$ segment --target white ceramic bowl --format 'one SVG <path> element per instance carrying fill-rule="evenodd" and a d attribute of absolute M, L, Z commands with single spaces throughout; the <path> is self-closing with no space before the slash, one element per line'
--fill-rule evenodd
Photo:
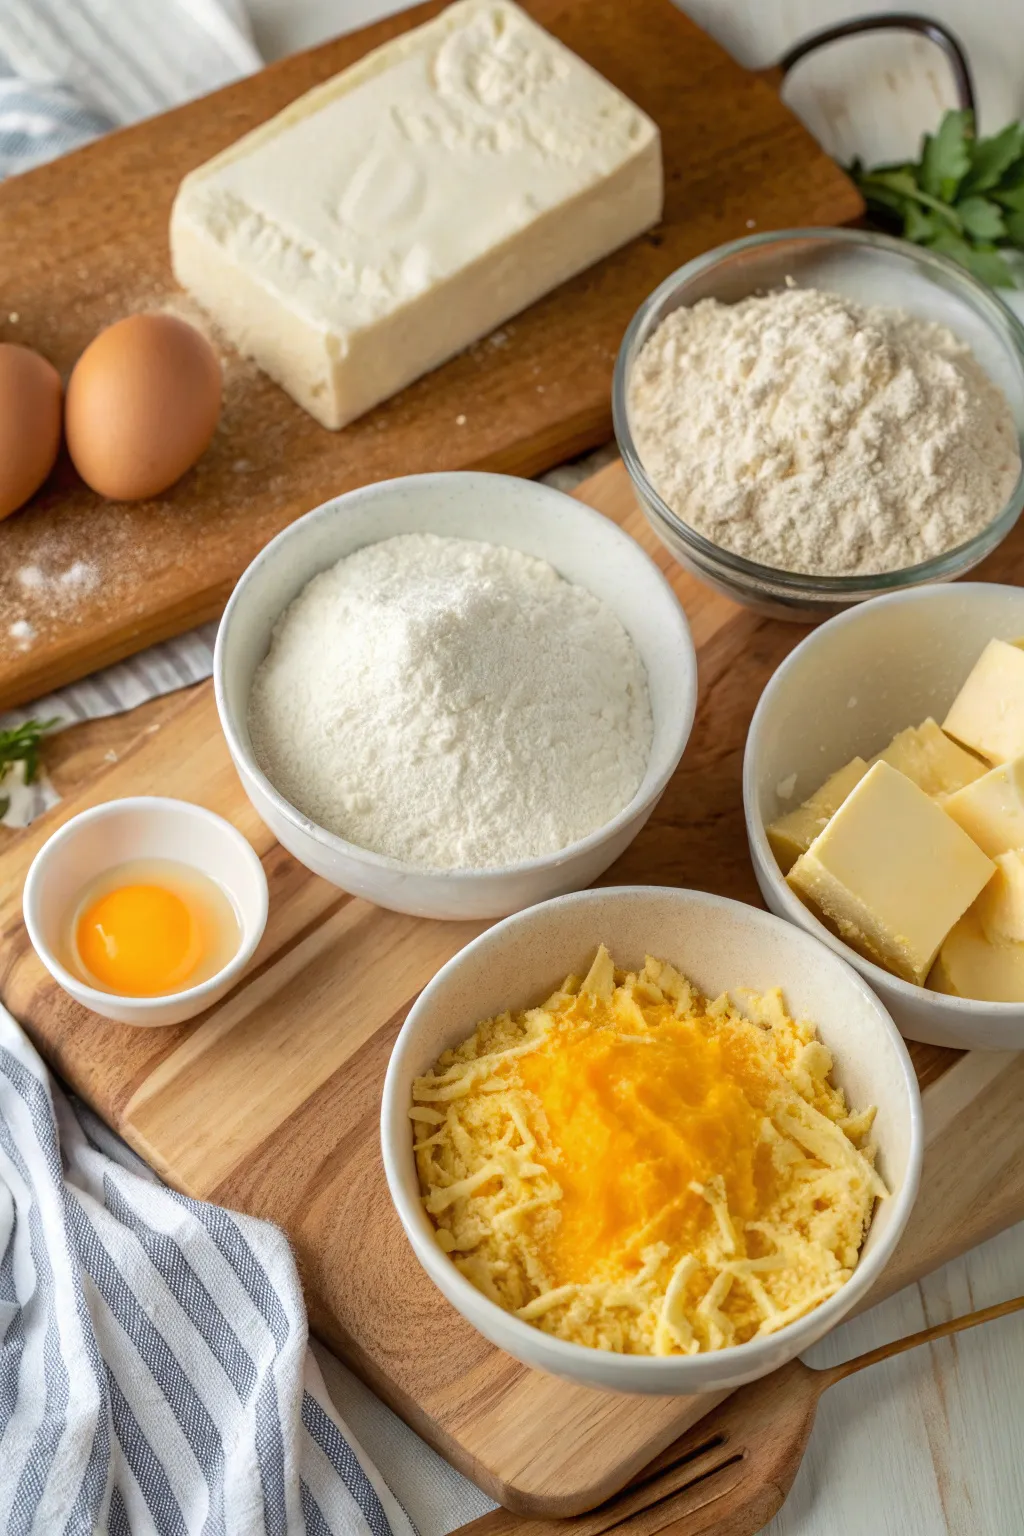
<path fill-rule="evenodd" d="M 771 852 L 764 829 L 779 813 L 800 803 L 834 771 L 855 756 L 869 757 L 886 746 L 896 732 L 931 715 L 940 722 L 987 641 L 1024 636 L 1024 589 L 977 583 L 956 583 L 877 598 L 832 619 L 808 636 L 778 669 L 763 692 L 748 733 L 743 772 L 744 805 L 751 856 L 759 886 L 770 909 L 813 934 L 856 967 L 878 993 L 906 1038 L 950 1047 L 1002 1050 L 1024 1048 L 1024 1005 L 979 1002 L 934 993 L 901 980 L 854 952 L 820 923 L 789 888 Z M 792 797 L 781 800 L 777 787 L 796 774 Z"/>
<path fill-rule="evenodd" d="M 380 482 L 336 498 L 304 516 L 273 540 L 242 575 L 219 628 L 215 659 L 216 698 L 225 737 L 241 781 L 255 809 L 281 843 L 305 866 L 343 889 L 391 909 L 434 918 L 459 919 L 497 917 L 593 881 L 625 850 L 649 817 L 682 755 L 693 721 L 697 692 L 695 654 L 685 616 L 668 583 L 636 542 L 612 522 L 580 502 L 537 482 L 483 473 L 435 473 Z M 512 547 L 548 561 L 563 577 L 592 591 L 614 611 L 630 635 L 647 669 L 655 734 L 645 777 L 632 800 L 605 826 L 554 854 L 506 867 L 475 871 L 436 870 L 410 865 L 353 844 L 313 823 L 276 790 L 255 761 L 246 717 L 253 677 L 267 653 L 275 621 L 313 576 L 363 546 L 399 534 L 414 532 L 468 538 Z"/>
<path fill-rule="evenodd" d="M 252 957 L 264 931 L 268 910 L 268 886 L 260 860 L 246 838 L 224 819 L 199 805 L 163 797 L 133 797 L 103 803 L 72 818 L 48 839 L 30 865 L 23 896 L 23 913 L 29 937 L 44 966 L 67 993 L 93 1012 L 116 1022 L 147 1027 L 177 1025 L 210 1007 L 231 989 Z M 159 996 L 126 998 L 86 985 L 60 962 L 62 934 L 86 885 L 109 868 L 141 858 L 169 859 L 183 863 L 213 879 L 229 897 L 241 925 L 241 945 L 232 960 L 213 977 L 187 990 Z"/>
<path fill-rule="evenodd" d="M 400 1032 L 385 1079 L 381 1119 L 384 1165 L 393 1201 L 417 1258 L 451 1304 L 489 1340 L 529 1366 L 593 1387 L 653 1394 L 679 1394 L 736 1387 L 781 1366 L 818 1340 L 872 1288 L 897 1244 L 916 1197 L 922 1152 L 922 1119 L 918 1083 L 905 1046 L 880 1002 L 853 970 L 808 935 L 755 908 L 705 893 L 671 888 L 625 887 L 575 893 L 520 913 L 488 930 L 446 964 L 417 1000 Z M 708 995 L 745 984 L 762 991 L 781 984 L 790 1010 L 813 1020 L 835 1059 L 835 1078 L 855 1106 L 876 1105 L 880 1171 L 892 1194 L 878 1207 L 857 1268 L 847 1285 L 820 1307 L 777 1333 L 719 1352 L 686 1357 L 653 1358 L 596 1350 L 557 1339 L 507 1313 L 475 1288 L 440 1249 L 420 1200 L 408 1113 L 413 1079 L 431 1067 L 443 1050 L 468 1037 L 479 1020 L 508 1008 L 519 1009 L 546 997 L 568 972 L 585 970 L 602 940 L 620 965 L 640 966 L 647 952 L 674 962 Z"/>

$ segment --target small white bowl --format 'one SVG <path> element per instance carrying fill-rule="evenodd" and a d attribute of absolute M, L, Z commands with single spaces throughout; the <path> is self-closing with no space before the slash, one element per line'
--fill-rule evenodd
<path fill-rule="evenodd" d="M 770 909 L 813 934 L 856 967 L 878 993 L 906 1038 L 943 1046 L 970 1049 L 1013 1050 L 1024 1048 L 1024 1004 L 992 1003 L 947 996 L 912 985 L 858 955 L 816 919 L 787 885 L 769 846 L 764 826 L 801 802 L 833 772 L 856 755 L 868 758 L 886 746 L 898 731 L 933 715 L 939 724 L 988 640 L 1024 637 L 1024 589 L 975 582 L 922 588 L 872 600 L 831 619 L 806 638 L 779 667 L 762 694 L 748 732 L 743 771 L 744 808 L 752 861 L 759 886 Z M 778 789 L 796 775 L 792 795 L 781 799 Z"/>
<path fill-rule="evenodd" d="M 576 893 L 527 910 L 493 927 L 448 962 L 420 995 L 398 1036 L 384 1084 L 381 1123 L 383 1159 L 391 1195 L 417 1259 L 450 1303 L 489 1340 L 525 1364 L 591 1387 L 647 1394 L 679 1394 L 733 1388 L 776 1369 L 816 1342 L 871 1290 L 898 1242 L 916 1197 L 922 1154 L 922 1113 L 917 1079 L 904 1043 L 882 1005 L 854 971 L 814 939 L 767 913 L 708 893 L 656 887 L 622 887 Z M 878 1167 L 892 1194 L 878 1206 L 856 1270 L 843 1288 L 813 1312 L 775 1333 L 723 1351 L 692 1356 L 656 1358 L 592 1349 L 555 1338 L 506 1312 L 475 1288 L 440 1249 L 420 1199 L 409 1114 L 413 1080 L 431 1067 L 443 1051 L 466 1038 L 480 1020 L 507 1009 L 517 1010 L 546 997 L 567 973 L 584 971 L 601 941 L 621 966 L 640 966 L 646 952 L 673 962 L 709 996 L 743 985 L 763 991 L 780 985 L 792 1014 L 812 1020 L 835 1059 L 835 1079 L 855 1106 L 877 1105 Z"/>
<path fill-rule="evenodd" d="M 211 1007 L 233 987 L 252 957 L 265 929 L 268 910 L 268 886 L 261 862 L 248 841 L 223 818 L 200 806 L 170 798 L 140 796 L 111 801 L 75 815 L 47 840 L 29 867 L 23 895 L 24 920 L 31 942 L 44 966 L 69 995 L 93 1012 L 112 1021 L 146 1027 L 177 1025 Z M 228 895 L 242 928 L 240 946 L 231 961 L 211 978 L 184 991 L 151 997 L 125 998 L 88 985 L 67 970 L 59 959 L 64 929 L 84 888 L 107 869 L 140 858 L 170 859 L 185 864 L 212 879 Z"/>
<path fill-rule="evenodd" d="M 682 755 L 692 726 L 697 694 L 695 653 L 686 618 L 669 584 L 638 544 L 615 524 L 581 502 L 536 482 L 485 473 L 433 473 L 379 482 L 331 500 L 292 524 L 266 547 L 239 580 L 219 627 L 214 664 L 217 706 L 228 747 L 248 797 L 273 834 L 305 866 L 341 888 L 389 909 L 440 919 L 494 918 L 593 881 L 621 854 L 647 821 Z M 646 667 L 655 732 L 645 777 L 631 801 L 608 824 L 554 854 L 505 867 L 482 870 L 438 870 L 416 866 L 364 849 L 318 826 L 282 796 L 263 773 L 253 753 L 247 719 L 253 676 L 267 653 L 275 622 L 313 576 L 365 545 L 400 534 L 425 532 L 509 546 L 548 561 L 563 577 L 600 597 L 625 625 Z"/>

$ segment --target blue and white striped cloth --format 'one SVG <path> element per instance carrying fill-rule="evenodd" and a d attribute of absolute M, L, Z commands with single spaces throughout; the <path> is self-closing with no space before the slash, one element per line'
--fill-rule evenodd
<path fill-rule="evenodd" d="M 244 0 L 0 0 L 0 177 L 29 169 L 116 127 L 169 108 L 259 68 L 262 62 L 252 40 Z"/>
<path fill-rule="evenodd" d="M 101 113 L 88 107 L 60 84 L 34 85 L 15 75 L 7 61 L 0 56 L 0 178 L 32 168 L 110 130 L 115 124 Z"/>
<path fill-rule="evenodd" d="M 171 1192 L 86 1110 L 63 1096 L 15 1021 L 0 1007 L 0 1530 L 7 1536 L 143 1536 L 264 1536 L 415 1536 L 413 1526 L 334 1409 L 308 1345 L 305 1313 L 294 1262 L 284 1236 L 272 1226 Z"/>

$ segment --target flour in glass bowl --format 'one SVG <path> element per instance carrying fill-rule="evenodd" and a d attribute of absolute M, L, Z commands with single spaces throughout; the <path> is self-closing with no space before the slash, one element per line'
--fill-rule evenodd
<path fill-rule="evenodd" d="M 947 328 L 894 308 L 864 306 L 837 293 L 793 287 L 725 304 L 711 298 L 669 313 L 639 352 L 629 384 L 630 423 L 642 463 L 655 490 L 680 519 L 723 549 L 776 569 L 828 576 L 863 575 L 905 569 L 959 547 L 990 524 L 1006 506 L 1021 469 L 1019 441 L 1011 406 L 966 345 Z"/>
<path fill-rule="evenodd" d="M 410 533 L 364 547 L 313 579 L 278 620 L 267 657 L 256 672 L 248 723 L 256 758 L 268 779 L 289 802 L 318 825 L 359 846 L 413 865 L 441 869 L 485 869 L 550 855 L 605 825 L 632 800 L 643 779 L 652 743 L 653 725 L 645 667 L 615 613 L 593 594 L 562 579 L 548 563 L 512 549 L 461 539 Z"/>

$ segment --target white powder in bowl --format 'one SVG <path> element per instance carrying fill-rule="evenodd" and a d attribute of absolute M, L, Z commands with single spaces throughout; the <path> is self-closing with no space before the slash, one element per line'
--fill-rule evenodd
<path fill-rule="evenodd" d="M 256 759 L 277 790 L 312 821 L 353 843 L 417 866 L 450 869 L 491 868 L 554 853 L 604 825 L 632 799 L 642 781 L 651 748 L 653 725 L 644 665 L 617 617 L 595 595 L 562 579 L 548 563 L 514 550 L 480 542 L 418 534 L 394 537 L 363 548 L 313 579 L 278 620 L 268 655 L 255 674 L 248 721 Z"/>
<path fill-rule="evenodd" d="M 835 576 L 899 570 L 954 549 L 992 523 L 1009 499 L 1021 467 L 1018 436 L 1009 403 L 966 345 L 949 330 L 896 309 L 866 307 L 835 293 L 793 287 L 727 305 L 710 298 L 670 313 L 641 349 L 629 383 L 630 422 L 641 461 L 662 499 L 684 522 L 721 547 L 780 570 Z"/>

